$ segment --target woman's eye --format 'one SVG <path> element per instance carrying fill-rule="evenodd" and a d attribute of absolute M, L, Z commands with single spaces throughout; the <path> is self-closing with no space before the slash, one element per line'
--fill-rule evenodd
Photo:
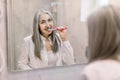
<path fill-rule="evenodd" d="M 42 21 L 41 24 L 44 24 L 46 22 Z"/>
<path fill-rule="evenodd" d="M 48 22 L 51 22 L 52 20 L 53 19 L 48 19 Z"/>

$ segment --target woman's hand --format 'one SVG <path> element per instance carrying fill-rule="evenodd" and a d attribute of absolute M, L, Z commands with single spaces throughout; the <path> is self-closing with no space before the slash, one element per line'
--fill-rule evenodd
<path fill-rule="evenodd" d="M 67 39 L 67 33 L 66 35 L 67 28 L 65 27 L 57 27 L 57 29 L 59 33 L 62 40 L 62 41 L 66 41 Z"/>

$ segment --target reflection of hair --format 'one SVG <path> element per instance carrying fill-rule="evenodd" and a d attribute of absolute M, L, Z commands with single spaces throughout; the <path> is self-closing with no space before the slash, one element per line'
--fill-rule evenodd
<path fill-rule="evenodd" d="M 33 24 L 33 33 L 32 37 L 34 44 L 34 46 L 35 50 L 34 48 L 35 52 L 35 56 L 40 58 L 41 60 L 41 56 L 40 51 L 42 48 L 43 43 L 42 45 L 42 43 L 40 34 L 41 32 L 39 28 L 39 24 L 38 26 L 40 18 L 42 14 L 48 14 L 52 19 L 54 23 L 55 24 L 54 20 L 53 19 L 53 17 L 50 12 L 49 12 L 45 10 L 41 9 L 42 10 L 38 10 L 35 15 L 34 17 Z M 56 53 L 58 51 L 59 45 L 57 45 L 61 42 L 60 41 L 57 35 L 56 36 L 56 31 L 53 31 L 51 34 L 51 40 L 53 45 L 52 48 L 53 52 Z"/>
<path fill-rule="evenodd" d="M 117 59 L 117 55 L 120 54 L 120 27 L 120 9 L 112 6 L 113 5 L 109 5 L 104 7 L 92 14 L 88 17 L 88 21 L 86 22 L 88 22 L 89 38 L 89 46 L 90 50 L 89 59 L 90 62 L 98 59 L 106 59 L 110 58 L 113 59 Z"/>

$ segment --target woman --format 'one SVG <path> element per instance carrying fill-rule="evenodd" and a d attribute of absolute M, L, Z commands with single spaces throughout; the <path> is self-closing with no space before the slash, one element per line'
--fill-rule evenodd
<path fill-rule="evenodd" d="M 120 80 L 120 8 L 115 7 L 111 5 L 108 5 L 103 7 L 97 11 L 93 13 L 88 17 L 88 22 L 87 20 L 88 25 L 89 37 L 89 51 L 88 49 L 89 54 L 88 55 L 89 63 L 85 68 L 82 73 L 81 79 L 79 80 Z"/>
<path fill-rule="evenodd" d="M 20 58 L 18 62 L 18 67 L 22 70 L 32 69 L 39 68 L 55 66 L 69 65 L 74 64 L 74 60 L 73 49 L 68 40 L 66 34 L 66 30 L 62 29 L 64 27 L 57 27 L 59 28 L 55 29 L 55 23 L 53 19 L 53 17 L 50 12 L 49 12 L 45 10 L 40 10 L 35 14 L 33 24 L 33 35 L 31 36 L 26 37 L 24 40 L 24 46 Z"/>

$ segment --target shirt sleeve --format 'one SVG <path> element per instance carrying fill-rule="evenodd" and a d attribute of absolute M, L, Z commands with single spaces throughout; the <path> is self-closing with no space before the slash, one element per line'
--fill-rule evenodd
<path fill-rule="evenodd" d="M 27 41 L 26 42 L 24 38 L 24 43 L 23 43 L 20 56 L 18 62 L 18 68 L 21 70 L 26 70 L 31 69 L 29 65 L 28 66 L 29 62 L 29 57 L 28 52 L 29 54 L 29 50 L 28 46 L 29 48 L 29 43 Z"/>
<path fill-rule="evenodd" d="M 67 40 L 68 41 L 63 41 L 61 47 L 61 49 L 62 53 L 61 51 L 62 60 L 63 64 L 69 65 L 74 64 L 74 58 L 73 49 L 69 41 Z"/>

